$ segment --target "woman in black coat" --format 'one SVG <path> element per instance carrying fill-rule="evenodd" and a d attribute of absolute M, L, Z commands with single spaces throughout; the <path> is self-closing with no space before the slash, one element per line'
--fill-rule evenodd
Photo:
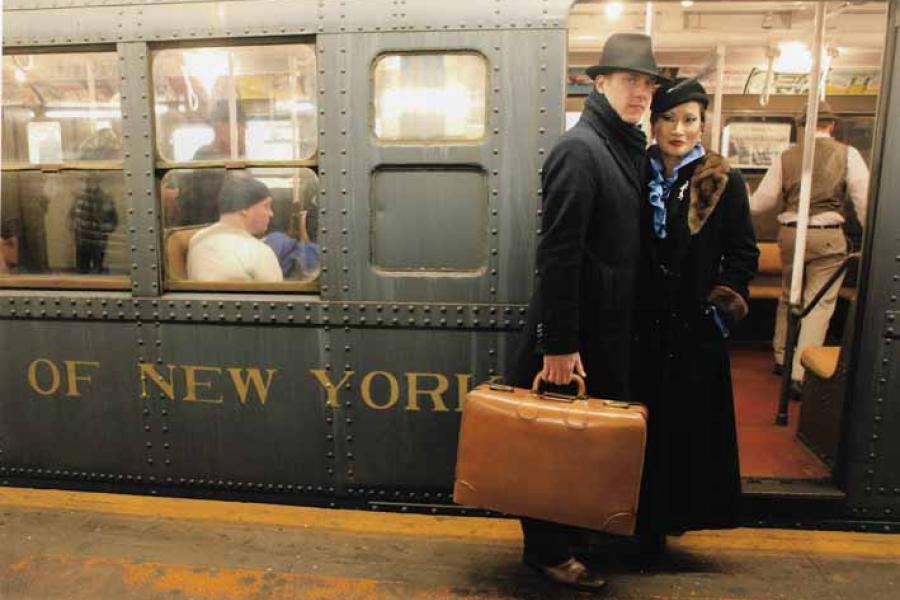
<path fill-rule="evenodd" d="M 636 398 L 649 406 L 648 442 L 637 529 L 653 550 L 665 541 L 665 534 L 697 529 L 734 527 L 739 523 L 741 487 L 730 366 L 726 340 L 735 324 L 748 313 L 748 284 L 756 272 L 758 255 L 744 179 L 719 155 L 705 150 L 700 142 L 708 99 L 704 89 L 697 81 L 682 81 L 656 92 L 651 107 L 651 122 L 656 144 L 648 150 L 647 195 L 641 210 L 642 264 L 639 279 L 637 326 Z"/>

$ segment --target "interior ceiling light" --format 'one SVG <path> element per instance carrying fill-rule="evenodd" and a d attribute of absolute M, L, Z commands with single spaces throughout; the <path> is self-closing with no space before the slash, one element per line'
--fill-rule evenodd
<path fill-rule="evenodd" d="M 694 5 L 694 1 L 692 0 L 681 0 L 680 5 L 681 3 L 681 7 L 688 8 Z"/>
<path fill-rule="evenodd" d="M 801 42 L 783 42 L 779 44 L 779 55 L 774 64 L 774 70 L 783 73 L 810 73 L 812 66 L 812 58 L 811 53 L 807 45 Z"/>
<path fill-rule="evenodd" d="M 620 2 L 607 2 L 606 5 L 605 10 L 607 18 L 611 21 L 615 21 L 620 18 L 624 11 L 624 5 Z"/>

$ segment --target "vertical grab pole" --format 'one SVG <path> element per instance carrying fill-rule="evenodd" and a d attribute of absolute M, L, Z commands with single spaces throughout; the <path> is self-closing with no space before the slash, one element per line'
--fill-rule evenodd
<path fill-rule="evenodd" d="M 713 152 L 721 153 L 721 138 L 725 77 L 725 70 L 726 46 L 721 43 L 716 46 L 716 86 L 714 98 L 715 102 L 712 121 L 712 128 L 710 142 L 710 147 Z"/>
<path fill-rule="evenodd" d="M 788 403 L 796 342 L 800 325 L 799 315 L 802 311 L 802 292 L 807 232 L 809 217 L 815 137 L 819 100 L 819 90 L 824 81 L 821 66 L 824 44 L 825 16 L 825 3 L 816 3 L 814 27 L 815 31 L 807 101 L 806 124 L 804 131 L 801 181 L 798 216 L 792 269 L 789 305 L 788 326 L 781 391 L 776 421 L 776 425 L 786 425 L 788 421 Z"/>

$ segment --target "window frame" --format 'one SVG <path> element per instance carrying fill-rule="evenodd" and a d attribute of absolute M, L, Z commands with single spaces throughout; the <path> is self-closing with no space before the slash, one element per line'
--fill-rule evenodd
<path fill-rule="evenodd" d="M 129 274 L 111 276 L 107 275 L 73 274 L 33 274 L 0 273 L 0 289 L 34 289 L 104 291 L 108 290 L 127 291 L 132 288 L 131 278 Z M 0 172 L 38 172 L 44 174 L 56 174 L 66 171 L 119 171 L 125 181 L 125 153 L 124 148 L 120 160 L 76 161 L 64 161 L 60 163 L 33 163 L 26 161 L 0 161 Z M 115 45 L 103 44 L 83 46 L 49 47 L 2 48 L 2 55 L 7 56 L 52 55 L 69 55 L 95 53 L 100 54 L 106 53 L 116 57 L 115 61 L 118 69 L 118 51 Z M 117 72 L 117 78 L 121 83 L 121 72 Z"/>
<path fill-rule="evenodd" d="M 313 95 L 316 104 L 314 111 L 316 122 L 316 145 L 311 157 L 304 159 L 286 159 L 280 160 L 243 158 L 238 160 L 226 159 L 194 161 L 177 161 L 167 160 L 160 154 L 158 144 L 153 142 L 154 180 L 158 193 L 160 183 L 167 173 L 177 170 L 203 170 L 222 169 L 226 171 L 265 168 L 307 168 L 313 171 L 320 182 L 320 176 L 318 159 L 321 149 L 319 92 Z M 161 293 L 173 292 L 278 293 L 321 294 L 321 273 L 315 280 L 308 282 L 291 281 L 275 282 L 204 282 L 171 278 L 168 262 L 165 257 L 165 245 L 168 232 L 172 227 L 168 226 L 163 215 L 160 221 L 162 270 L 160 281 Z M 152 126 L 155 138 L 158 131 L 155 85 L 153 77 L 153 62 L 160 51 L 168 50 L 203 49 L 227 49 L 231 51 L 245 47 L 306 45 L 311 48 L 314 60 L 313 71 L 317 80 L 316 87 L 318 91 L 318 79 L 322 74 L 319 69 L 320 60 L 318 43 L 314 36 L 291 37 L 272 39 L 237 39 L 223 40 L 213 39 L 183 43 L 170 42 L 148 45 L 149 75 L 149 96 L 152 115 Z M 157 204 L 163 214 L 160 200 Z"/>
<path fill-rule="evenodd" d="M 371 61 L 369 76 L 370 97 L 369 102 L 370 109 L 369 114 L 368 132 L 372 143 L 381 146 L 479 146 L 485 144 L 490 137 L 489 116 L 489 98 L 491 75 L 491 60 L 481 51 L 474 48 L 455 48 L 451 49 L 429 48 L 411 50 L 412 49 L 386 49 L 378 52 Z M 484 109 L 482 115 L 483 130 L 481 137 L 470 139 L 437 138 L 431 139 L 385 139 L 378 136 L 375 129 L 377 109 L 375 101 L 376 97 L 375 76 L 378 63 L 388 56 L 426 56 L 429 55 L 437 56 L 460 55 L 475 55 L 483 61 L 484 69 L 483 89 L 484 93 Z"/>

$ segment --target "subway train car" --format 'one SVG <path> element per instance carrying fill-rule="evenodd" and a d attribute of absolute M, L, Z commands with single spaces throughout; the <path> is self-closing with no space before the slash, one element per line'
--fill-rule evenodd
<path fill-rule="evenodd" d="M 705 142 L 726 155 L 754 187 L 781 151 L 799 139 L 794 119 L 819 92 L 810 64 L 823 64 L 823 95 L 841 118 L 838 136 L 861 152 L 871 173 L 866 214 L 849 234 L 862 249 L 854 279 L 846 279 L 821 366 L 810 356 L 804 402 L 791 402 L 787 425 L 775 425 L 779 379 L 771 374 L 771 326 L 780 280 L 773 214 L 758 214 L 755 223 L 763 257 L 748 320 L 735 336 L 732 353 L 747 523 L 894 531 L 900 528 L 900 304 L 900 203 L 900 63 L 898 2 L 572 2 L 568 0 L 460 0 L 439 6 L 425 0 L 8 0 L 4 3 L 0 303 L 0 483 L 7 484 L 420 512 L 483 514 L 451 503 L 458 426 L 466 392 L 479 382 L 500 377 L 524 322 L 540 220 L 542 162 L 557 138 L 577 116 L 589 83 L 583 75 L 613 31 L 650 32 L 660 61 L 671 75 L 702 75 L 713 102 Z M 225 265 L 199 260 L 197 248 L 220 217 L 218 198 L 223 186 L 254 180 L 272 193 L 271 217 L 228 238 L 246 261 L 267 263 L 251 281 L 233 281 Z"/>

